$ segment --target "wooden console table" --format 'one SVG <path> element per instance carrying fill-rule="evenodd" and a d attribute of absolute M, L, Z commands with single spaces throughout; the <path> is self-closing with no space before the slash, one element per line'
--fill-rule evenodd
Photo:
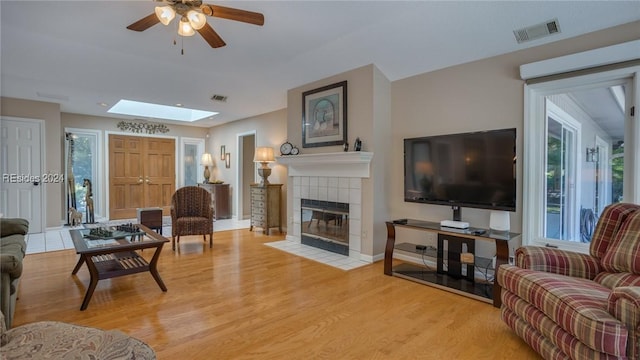
<path fill-rule="evenodd" d="M 479 267 L 496 272 L 499 266 L 509 262 L 509 241 L 518 237 L 519 233 L 501 232 L 478 228 L 460 229 L 441 227 L 439 223 L 408 219 L 386 222 L 387 232 L 387 239 L 384 262 L 384 275 L 396 276 L 490 303 L 497 307 L 501 306 L 500 294 L 501 290 L 497 284 L 489 282 L 478 282 L 474 280 L 475 267 Z M 418 248 L 416 244 L 406 243 L 396 243 L 396 227 L 401 227 L 437 233 L 439 248 L 430 247 Z M 496 245 L 496 260 L 494 269 L 493 259 L 482 258 L 474 256 L 473 263 L 465 263 L 460 258 L 460 250 L 463 246 L 467 248 L 467 252 L 473 254 L 473 243 L 476 240 L 492 241 Z M 404 263 L 393 267 L 393 261 L 394 249 L 410 252 L 424 257 L 435 258 L 437 262 L 437 270 L 432 270 L 427 267 Z M 444 251 L 442 245 L 445 240 L 449 243 L 448 251 Z M 443 270 L 446 260 L 448 271 Z"/>
<path fill-rule="evenodd" d="M 216 220 L 221 219 L 231 219 L 230 192 L 230 188 L 229 184 L 198 183 L 198 186 L 203 188 L 210 192 L 212 201 L 212 207 L 214 210 L 214 217 Z"/>

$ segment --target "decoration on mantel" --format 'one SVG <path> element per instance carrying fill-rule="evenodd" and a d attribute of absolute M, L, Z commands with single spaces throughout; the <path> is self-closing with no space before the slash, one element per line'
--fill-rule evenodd
<path fill-rule="evenodd" d="M 145 132 L 148 134 L 162 133 L 166 133 L 171 130 L 164 124 L 140 122 L 132 122 L 120 121 L 117 125 L 118 128 L 123 131 L 130 131 L 134 133 L 138 133 Z"/>

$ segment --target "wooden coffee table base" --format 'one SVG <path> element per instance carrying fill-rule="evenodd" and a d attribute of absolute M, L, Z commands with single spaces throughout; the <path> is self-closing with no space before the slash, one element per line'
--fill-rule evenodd
<path fill-rule="evenodd" d="M 83 263 L 86 263 L 90 274 L 90 282 L 83 301 L 80 310 L 86 310 L 99 280 L 122 276 L 149 271 L 162 291 L 166 293 L 167 289 L 160 276 L 157 269 L 157 263 L 163 246 L 168 240 L 143 226 L 139 226 L 154 240 L 148 241 L 140 241 L 132 242 L 127 245 L 99 248 L 89 250 L 76 248 L 76 251 L 81 255 L 71 274 L 76 275 Z M 150 249 L 156 248 L 150 263 L 148 261 L 133 250 Z M 82 234 L 73 232 L 78 230 L 71 230 L 74 241 L 82 241 Z"/>

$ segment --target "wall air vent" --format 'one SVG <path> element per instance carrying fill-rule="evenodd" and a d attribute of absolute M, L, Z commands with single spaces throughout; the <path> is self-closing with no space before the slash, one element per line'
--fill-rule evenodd
<path fill-rule="evenodd" d="M 212 101 L 225 102 L 226 102 L 227 98 L 227 96 L 222 95 L 214 94 L 211 98 Z"/>
<path fill-rule="evenodd" d="M 534 40 L 548 36 L 557 33 L 561 33 L 559 25 L 558 20 L 554 18 L 554 19 L 532 26 L 520 29 L 515 30 L 513 31 L 516 39 L 518 43 L 521 43 Z"/>

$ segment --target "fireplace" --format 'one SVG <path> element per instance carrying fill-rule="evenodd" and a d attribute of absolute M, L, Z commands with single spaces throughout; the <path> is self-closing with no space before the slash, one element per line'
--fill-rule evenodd
<path fill-rule="evenodd" d="M 319 248 L 347 256 L 349 255 L 349 204 L 340 202 L 326 201 L 307 199 L 301 199 L 301 221 L 300 223 L 301 243 L 307 245 Z"/>
<path fill-rule="evenodd" d="M 288 166 L 289 183 L 292 212 L 292 216 L 288 223 L 289 230 L 287 240 L 317 247 L 337 253 L 346 255 L 350 258 L 370 263 L 374 261 L 371 255 L 363 253 L 363 238 L 370 229 L 363 228 L 363 222 L 372 223 L 372 219 L 363 219 L 363 180 L 370 177 L 370 165 L 373 153 L 355 151 L 347 152 L 309 154 L 277 157 L 278 162 Z"/>

